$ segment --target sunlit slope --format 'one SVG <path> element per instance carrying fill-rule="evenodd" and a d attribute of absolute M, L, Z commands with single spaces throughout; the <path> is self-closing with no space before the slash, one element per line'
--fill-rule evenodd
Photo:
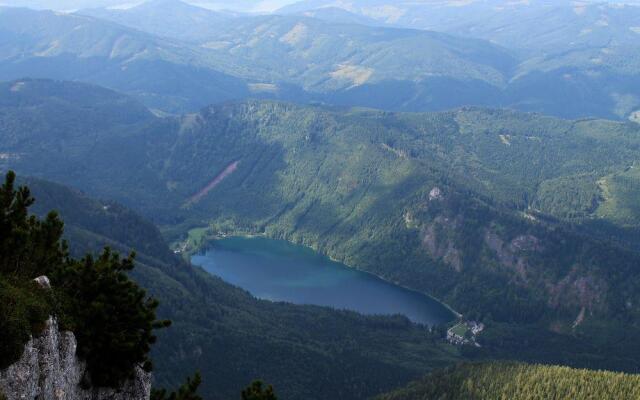
<path fill-rule="evenodd" d="M 539 0 L 524 2 L 507 2 L 500 0 L 490 0 L 459 2 L 449 1 L 409 1 L 365 0 L 340 3 L 322 0 L 307 0 L 285 7 L 279 13 L 294 15 L 311 15 L 329 21 L 341 21 L 348 17 L 363 24 L 434 30 L 460 36 L 487 40 L 509 49 L 518 56 L 519 64 L 510 76 L 503 104 L 523 110 L 538 111 L 565 117 L 589 116 L 594 115 L 625 119 L 640 108 L 639 63 L 640 3 L 631 1 L 609 2 L 577 2 L 566 0 Z"/>
<path fill-rule="evenodd" d="M 0 79 L 35 78 L 62 79 L 94 83 L 132 94 L 149 106 L 167 111 L 194 109 L 207 103 L 245 97 L 248 93 L 246 82 L 223 73 L 208 63 L 206 55 L 200 50 L 169 39 L 158 37 L 106 21 L 80 15 L 4 7 L 0 7 Z"/>
<path fill-rule="evenodd" d="M 561 400 L 585 399 L 608 399 L 631 400 L 640 397 L 640 376 L 598 371 L 578 370 L 564 367 L 500 363 L 495 364 L 463 365 L 443 371 L 439 371 L 417 382 L 389 394 L 377 397 L 380 400 L 464 400 L 468 399 L 489 400 L 507 398 L 513 400 L 543 399 L 550 398 Z"/>

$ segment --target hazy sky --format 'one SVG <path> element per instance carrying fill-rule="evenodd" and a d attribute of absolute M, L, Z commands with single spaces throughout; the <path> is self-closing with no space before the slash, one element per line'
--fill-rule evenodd
<path fill-rule="evenodd" d="M 187 2 L 209 8 L 220 9 L 242 10 L 258 12 L 266 12 L 273 11 L 284 6 L 285 5 L 297 2 L 299 0 L 236 0 L 232 1 L 218 0 L 187 0 Z"/>
<path fill-rule="evenodd" d="M 85 8 L 100 7 L 115 7 L 123 5 L 130 6 L 144 2 L 144 0 L 0 0 L 0 6 L 23 6 L 35 8 L 47 8 L 59 10 L 73 10 Z M 299 0 L 183 0 L 183 1 L 208 8 L 217 9 L 223 9 L 248 12 L 268 12 L 273 11 L 285 5 L 297 2 Z M 590 1 L 621 2 L 637 4 L 640 0 L 586 0 Z M 415 0 L 416 3 L 428 0 Z M 505 2 L 510 1 L 514 0 L 505 0 Z M 393 0 L 389 1 L 393 4 Z"/>
<path fill-rule="evenodd" d="M 96 7 L 117 6 L 127 4 L 143 3 L 143 0 L 0 0 L 0 5 L 11 6 L 24 6 L 38 8 L 49 8 L 59 10 L 69 10 Z M 185 0 L 185 2 L 191 3 L 216 9 L 225 9 L 241 11 L 266 12 L 272 11 L 285 5 L 296 2 L 298 0 Z"/>

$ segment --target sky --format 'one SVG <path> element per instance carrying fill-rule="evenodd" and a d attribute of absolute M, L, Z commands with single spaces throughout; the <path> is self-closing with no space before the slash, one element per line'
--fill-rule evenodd
<path fill-rule="evenodd" d="M 48 8 L 58 10 L 72 10 L 97 7 L 128 5 L 144 2 L 140 0 L 0 0 L 0 5 L 9 6 L 23 6 L 37 8 Z M 270 12 L 288 4 L 294 3 L 298 0 L 186 0 L 186 2 L 214 9 L 224 9 L 237 11 L 256 12 Z"/>
<path fill-rule="evenodd" d="M 289 4 L 297 2 L 297 0 L 262 0 L 226 1 L 204 0 L 188 0 L 188 2 L 209 8 L 220 9 L 235 9 L 256 12 L 270 12 Z"/>
<path fill-rule="evenodd" d="M 23 6 L 35 8 L 45 8 L 66 11 L 76 10 L 85 8 L 106 7 L 132 6 L 143 2 L 146 0 L 0 0 L 0 6 Z M 214 9 L 222 9 L 245 12 L 253 12 L 264 13 L 271 12 L 286 5 L 297 2 L 299 0 L 182 0 L 186 2 L 203 7 Z M 639 4 L 640 0 L 586 0 L 590 1 L 621 2 Z M 414 0 L 419 3 L 426 0 Z M 393 4 L 393 0 L 389 1 Z"/>

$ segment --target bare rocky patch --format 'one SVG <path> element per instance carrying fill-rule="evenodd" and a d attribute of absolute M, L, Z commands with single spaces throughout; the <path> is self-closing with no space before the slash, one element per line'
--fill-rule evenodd
<path fill-rule="evenodd" d="M 369 81 L 375 71 L 371 68 L 361 66 L 349 64 L 340 64 L 334 71 L 329 74 L 334 79 L 342 81 L 348 81 L 355 86 L 359 86 L 364 84 Z"/>

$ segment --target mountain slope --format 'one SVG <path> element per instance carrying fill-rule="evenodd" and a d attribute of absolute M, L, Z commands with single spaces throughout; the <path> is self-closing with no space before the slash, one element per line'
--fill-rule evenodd
<path fill-rule="evenodd" d="M 501 363 L 496 364 L 462 365 L 432 374 L 421 381 L 412 383 L 408 387 L 376 398 L 380 400 L 418 400 L 423 399 L 460 400 L 473 398 L 478 400 L 504 398 L 519 400 L 538 398 L 552 398 L 561 400 L 580 399 L 611 399 L 630 400 L 640 397 L 640 376 L 596 371 L 576 370 L 562 367 Z"/>
<path fill-rule="evenodd" d="M 58 210 L 66 222 L 65 231 L 75 253 L 95 252 L 107 245 L 123 253 L 136 249 L 138 262 L 134 274 L 135 279 L 162 303 L 158 314 L 173 321 L 172 327 L 161 334 L 153 352 L 157 385 L 174 387 L 195 370 L 200 370 L 203 376 L 202 392 L 207 398 L 220 399 L 233 398 L 252 378 L 261 377 L 276 385 L 280 394 L 292 399 L 352 399 L 367 398 L 418 376 L 426 370 L 446 365 L 456 358 L 455 353 L 426 331 L 399 317 L 366 317 L 353 313 L 308 306 L 297 306 L 256 300 L 247 293 L 186 264 L 169 250 L 158 230 L 150 223 L 124 207 L 109 201 L 96 201 L 77 191 L 54 183 L 29 178 L 22 181 L 31 187 L 37 201 L 35 212 L 42 214 L 52 209 Z"/>
<path fill-rule="evenodd" d="M 613 209 L 634 212 L 625 200 L 634 193 L 613 183 L 633 175 L 629 166 L 638 157 L 638 125 L 595 120 L 567 121 L 516 112 L 468 109 L 442 113 L 404 114 L 298 106 L 284 103 L 253 101 L 209 107 L 201 112 L 177 118 L 153 118 L 149 123 L 118 128 L 120 135 L 104 134 L 77 146 L 79 159 L 92 159 L 83 170 L 65 163 L 65 153 L 29 153 L 27 146 L 3 150 L 2 166 L 75 185 L 97 196 L 119 200 L 164 224 L 171 240 L 181 239 L 192 227 L 209 226 L 212 232 L 257 233 L 305 244 L 355 267 L 442 299 L 467 316 L 490 322 L 481 349 L 467 351 L 470 357 L 494 356 L 595 367 L 636 370 L 638 315 L 638 241 L 623 233 L 615 220 L 597 219 L 598 213 Z M 1 123 L 15 128 L 2 134 L 20 136 L 34 124 L 33 117 L 8 106 Z M 41 135 L 45 147 L 61 146 L 59 138 Z M 605 176 L 609 194 L 600 200 L 598 185 Z M 88 116 L 79 111 L 72 115 L 90 126 Z M 0 94 L 13 99 L 12 83 Z M 602 224 L 597 230 L 569 223 Z M 49 85 L 53 83 L 33 81 L 25 85 Z M 619 180 L 607 177 L 618 170 Z M 624 219 L 637 232 L 632 219 Z M 617 245 L 609 240 L 624 237 Z"/>
<path fill-rule="evenodd" d="M 128 9 L 99 8 L 80 10 L 78 14 L 91 16 L 112 21 L 125 26 L 129 26 L 159 36 L 171 37 L 182 40 L 196 42 L 206 40 L 220 31 L 221 25 L 226 23 L 229 17 L 225 14 L 198 7 L 176 0 L 152 0 Z"/>
<path fill-rule="evenodd" d="M 313 14 L 330 21 L 333 15 L 322 11 L 337 7 L 346 12 L 370 19 L 386 26 L 432 30 L 467 37 L 487 40 L 516 51 L 524 57 L 522 66 L 516 78 L 528 73 L 559 68 L 573 68 L 596 69 L 604 65 L 613 72 L 638 73 L 638 59 L 631 55 L 637 53 L 639 31 L 637 22 L 640 17 L 640 5 L 621 2 L 577 2 L 562 0 L 536 0 L 529 2 L 507 2 L 496 0 L 475 0 L 453 7 L 449 2 L 359 1 L 342 3 L 320 0 L 310 0 L 284 7 L 279 12 L 285 14 Z"/>
<path fill-rule="evenodd" d="M 13 79 L 26 77 L 74 80 L 95 83 L 132 94 L 152 107 L 170 111 L 198 108 L 207 103 L 243 97 L 248 94 L 246 82 L 209 68 L 201 51 L 182 44 L 157 38 L 145 33 L 108 22 L 85 16 L 24 9 L 0 7 L 0 79 Z M 203 103 L 200 98 L 206 99 Z"/>
<path fill-rule="evenodd" d="M 235 18 L 214 27 L 206 20 L 192 28 L 217 31 L 216 35 L 197 45 L 155 36 L 91 17 L 21 9 L 3 8 L 0 12 L 3 40 L 0 44 L 0 79 L 16 79 L 26 77 L 77 80 L 99 84 L 132 94 L 149 106 L 171 112 L 193 110 L 210 103 L 251 96 L 306 101 L 325 101 L 337 103 L 353 103 L 383 107 L 414 109 L 441 108 L 461 102 L 455 99 L 419 95 L 419 87 L 428 87 L 445 94 L 445 83 L 457 85 L 462 96 L 471 96 L 476 90 L 491 88 L 503 81 L 501 70 L 511 65 L 511 58 L 506 52 L 486 42 L 459 39 L 445 35 L 415 31 L 380 30 L 354 25 L 334 25 L 307 18 L 273 16 L 269 17 Z M 177 25 L 202 17 L 190 11 L 176 14 L 164 13 L 160 6 L 157 24 L 174 26 L 163 19 L 170 19 Z M 129 23 L 136 29 L 146 26 L 135 13 Z M 345 37 L 349 37 L 348 47 L 344 47 Z M 373 90 L 380 96 L 365 94 Z M 423 51 L 413 51 L 418 45 Z M 409 62 L 414 68 L 406 69 Z"/>
<path fill-rule="evenodd" d="M 246 16 L 222 15 L 172 0 L 148 4 L 126 10 L 92 10 L 86 12 L 127 24 L 129 28 L 92 17 L 5 8 L 0 13 L 3 40 L 0 44 L 0 79 L 18 79 L 24 76 L 77 80 L 99 84 L 134 95 L 148 105 L 166 112 L 193 111 L 212 102 L 251 97 L 369 107 L 401 111 L 429 111 L 469 105 L 509 107 L 529 111 L 540 111 L 564 117 L 600 116 L 610 118 L 627 118 L 640 108 L 638 64 L 633 51 L 637 34 L 628 28 L 620 37 L 607 34 L 583 45 L 540 51 L 509 50 L 487 41 L 427 31 L 366 26 L 338 18 L 339 23 L 303 16 Z"/>
<path fill-rule="evenodd" d="M 443 76 L 458 80 L 479 80 L 499 85 L 501 73 L 513 63 L 509 55 L 503 50 L 485 42 L 460 39 L 440 34 L 406 30 L 377 29 L 351 24 L 329 24 L 313 18 L 270 16 L 224 18 L 217 14 L 209 16 L 209 12 L 175 0 L 164 0 L 160 5 L 152 2 L 126 10 L 88 10 L 83 12 L 153 33 L 160 33 L 165 36 L 195 41 L 226 60 L 220 67 L 226 72 L 266 83 L 286 83 L 299 85 L 308 90 L 325 92 L 366 83 L 390 80 L 424 80 L 428 76 Z M 178 28 L 188 22 L 191 30 L 197 32 L 192 34 Z M 404 51 L 411 48 L 421 48 L 420 52 Z"/>
<path fill-rule="evenodd" d="M 527 111 L 538 111 L 565 117 L 599 116 L 611 118 L 626 118 L 640 107 L 638 79 L 638 48 L 640 5 L 599 2 L 583 2 L 539 0 L 524 2 L 506 2 L 498 0 L 474 0 L 452 6 L 451 2 L 370 1 L 336 2 L 320 0 L 309 0 L 285 7 L 278 13 L 298 15 L 314 15 L 329 21 L 340 14 L 323 11 L 337 6 L 364 19 L 359 22 L 389 26 L 433 30 L 461 36 L 487 40 L 512 50 L 519 57 L 519 66 L 508 79 L 509 86 L 499 104 Z"/>
<path fill-rule="evenodd" d="M 493 41 L 503 46 L 527 52 L 543 51 L 549 53 L 573 48 L 598 47 L 614 42 L 620 45 L 635 45 L 637 17 L 640 13 L 640 4 L 627 1 L 587 1 L 578 3 L 568 0 L 535 0 L 527 2 L 506 2 L 499 0 L 473 0 L 455 6 L 445 1 L 414 1 L 360 0 L 338 3 L 326 0 L 306 0 L 284 7 L 276 12 L 287 15 L 322 12 L 322 10 L 337 8 L 370 21 L 388 26 L 432 30 Z M 331 14 L 325 14 L 323 18 L 331 20 Z"/>
<path fill-rule="evenodd" d="M 555 156 L 549 143 L 559 140 L 572 148 L 600 124 L 594 121 L 578 128 L 576 137 L 564 132 L 564 122 L 553 119 L 545 140 L 544 118 L 505 113 L 475 110 L 429 115 L 396 115 L 365 111 L 340 112 L 275 103 L 249 103 L 208 108 L 182 132 L 163 170 L 178 192 L 198 192 L 181 184 L 207 164 L 212 174 L 199 184 L 204 187 L 231 163 L 239 162 L 237 169 L 197 204 L 188 206 L 196 216 L 209 220 L 214 232 L 260 233 L 309 245 L 350 265 L 438 297 L 466 315 L 511 324 L 539 324 L 514 334 L 516 342 L 548 332 L 565 334 L 574 346 L 591 346 L 589 337 L 606 337 L 605 331 L 620 333 L 619 345 L 606 345 L 608 355 L 602 358 L 603 342 L 596 345 L 599 356 L 588 360 L 549 343 L 550 353 L 538 348 L 522 355 L 547 361 L 572 359 L 581 365 L 612 367 L 605 359 L 620 357 L 615 363 L 631 371 L 637 368 L 627 352 L 636 350 L 632 339 L 637 319 L 633 286 L 637 278 L 638 255 L 588 237 L 533 211 L 525 213 L 504 205 L 510 201 L 519 203 L 518 198 L 501 198 L 501 192 L 526 198 L 527 188 L 509 190 L 508 182 L 531 182 L 544 177 L 538 165 L 556 160 L 554 174 L 562 171 L 563 156 Z M 499 120 L 518 133 L 517 123 L 523 123 L 523 132 L 542 141 L 539 154 L 530 150 L 527 160 L 501 141 Z M 512 171 L 496 171 L 495 163 L 482 164 L 503 154 L 515 157 L 507 164 Z M 594 167 L 585 145 L 583 167 L 576 161 L 570 167 L 591 171 Z M 487 336 L 486 349 L 501 351 L 500 339 Z M 637 127 L 614 123 L 615 128 L 630 129 L 628 137 L 637 137 Z M 522 351 L 502 344 L 503 354 Z M 183 154 L 198 154 L 186 160 Z M 465 153 L 466 146 L 477 151 Z M 488 146 L 485 160 L 482 147 Z"/>
<path fill-rule="evenodd" d="M 341 88 L 391 80 L 405 81 L 425 81 L 429 76 L 446 77 L 455 80 L 476 80 L 494 85 L 501 85 L 503 72 L 511 67 L 514 62 L 507 52 L 486 42 L 458 38 L 432 32 L 365 27 L 359 25 L 331 24 L 310 18 L 294 17 L 268 16 L 238 19 L 232 27 L 214 39 L 216 44 L 222 47 L 237 60 L 252 62 L 252 68 L 245 73 L 260 76 L 265 73 L 277 79 L 301 84 L 304 88 L 316 91 Z M 282 61 L 287 59 L 287 69 L 283 68 Z M 420 48 L 419 52 L 409 51 Z"/>

